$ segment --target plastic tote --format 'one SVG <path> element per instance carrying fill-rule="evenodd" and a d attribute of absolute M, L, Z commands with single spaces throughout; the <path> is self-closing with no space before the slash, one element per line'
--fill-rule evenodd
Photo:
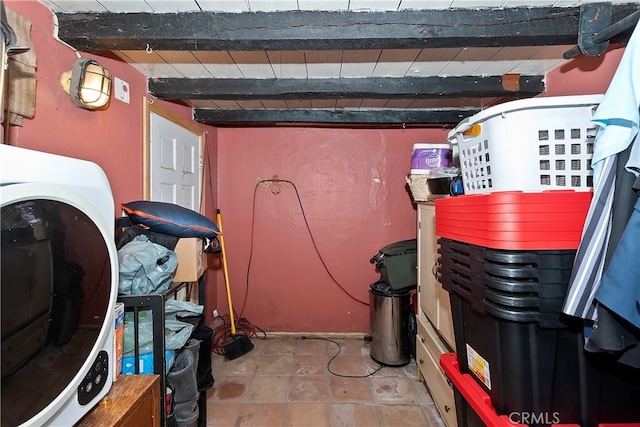
<path fill-rule="evenodd" d="M 640 395 L 640 370 L 623 365 L 608 355 L 590 353 L 584 350 L 583 321 L 560 313 L 565 288 L 569 280 L 574 250 L 536 251 L 495 250 L 440 238 L 440 272 L 443 288 L 449 292 L 457 352 L 455 356 L 459 371 L 475 383 L 473 388 L 487 395 L 495 412 L 506 417 L 512 414 L 515 421 L 528 417 L 530 427 L 548 426 L 547 420 L 554 420 L 551 424 L 575 424 L 581 427 L 594 427 L 606 423 L 637 423 L 640 419 L 640 408 L 637 403 Z M 477 417 L 486 421 L 481 407 L 467 412 L 464 403 L 456 396 L 458 427 L 482 426 Z M 458 385 L 460 394 L 465 391 Z"/>

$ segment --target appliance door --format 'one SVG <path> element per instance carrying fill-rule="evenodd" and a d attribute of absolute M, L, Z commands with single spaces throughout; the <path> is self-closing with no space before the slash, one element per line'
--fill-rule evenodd
<path fill-rule="evenodd" d="M 0 187 L 1 256 L 0 285 L 1 325 L 1 425 L 37 425 L 49 423 L 72 425 L 97 403 L 109 390 L 113 377 L 113 309 L 117 292 L 117 256 L 110 227 L 91 204 L 63 185 L 31 184 L 11 184 Z M 100 189 L 96 189 L 96 197 L 100 197 Z"/>

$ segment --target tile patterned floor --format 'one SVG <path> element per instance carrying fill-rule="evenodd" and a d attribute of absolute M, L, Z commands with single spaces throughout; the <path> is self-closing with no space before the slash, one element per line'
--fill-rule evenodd
<path fill-rule="evenodd" d="M 373 427 L 377 426 L 402 427 L 412 426 L 445 427 L 423 382 L 417 381 L 417 368 L 414 360 L 401 368 L 384 367 L 371 376 L 361 377 L 376 370 L 379 366 L 369 355 L 369 344 L 363 340 L 351 339 L 331 339 L 335 342 L 317 339 L 281 338 L 252 339 L 255 349 L 235 360 L 226 361 L 223 356 L 213 355 L 212 366 L 215 383 L 207 393 L 207 426 L 256 426 L 263 427 L 280 426 L 309 427 L 348 426 Z"/>

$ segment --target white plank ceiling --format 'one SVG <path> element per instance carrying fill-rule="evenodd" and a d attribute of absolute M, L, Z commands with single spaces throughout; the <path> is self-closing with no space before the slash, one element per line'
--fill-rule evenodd
<path fill-rule="evenodd" d="M 574 46 L 553 46 L 465 48 L 426 48 L 422 49 L 331 51 L 184 51 L 124 50 L 113 52 L 149 78 L 159 77 L 176 78 L 250 78 L 256 79 L 295 78 L 304 79 L 325 78 L 489 76 L 510 74 L 543 75 L 564 63 L 563 53 Z M 541 7 L 545 6 L 564 7 L 578 6 L 590 0 L 328 0 L 56 0 L 38 0 L 55 12 L 153 12 L 157 13 L 207 11 L 231 13 L 289 11 L 394 11 L 414 9 Z M 494 99 L 404 99 L 398 100 L 370 99 L 300 100 L 293 101 L 277 100 L 238 101 L 234 100 L 184 100 L 187 104 L 195 108 L 228 109 L 309 108 L 366 110 L 371 109 L 449 108 L 454 107 L 480 108 L 491 104 Z M 613 0 L 612 4 L 630 2 Z"/>

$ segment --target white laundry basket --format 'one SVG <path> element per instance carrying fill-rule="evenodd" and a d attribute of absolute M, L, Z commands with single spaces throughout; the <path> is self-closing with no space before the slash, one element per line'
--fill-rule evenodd
<path fill-rule="evenodd" d="M 537 98 L 507 102 L 487 109 L 464 120 L 448 134 L 448 140 L 457 145 L 465 194 L 487 194 L 499 191 L 539 192 L 549 190 L 591 191 L 593 186 L 591 162 L 596 126 L 591 123 L 592 116 L 604 95 L 580 95 L 572 96 Z"/>

